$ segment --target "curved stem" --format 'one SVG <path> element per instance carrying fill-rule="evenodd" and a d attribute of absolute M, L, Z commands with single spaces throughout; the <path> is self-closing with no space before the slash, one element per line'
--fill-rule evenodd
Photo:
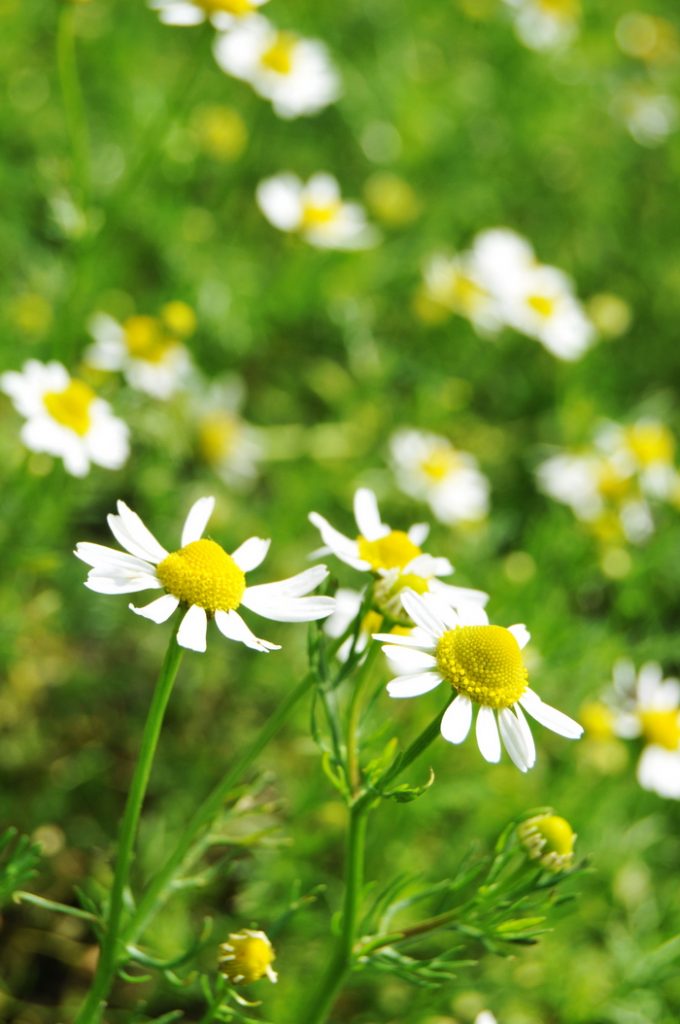
<path fill-rule="evenodd" d="M 279 730 L 292 709 L 315 681 L 315 674 L 309 673 L 288 695 L 271 717 L 267 721 L 260 733 L 200 805 L 184 828 L 179 842 L 165 864 L 155 875 L 144 894 L 130 922 L 125 935 L 126 944 L 135 942 L 164 903 L 171 890 L 172 884 L 191 849 L 197 835 L 210 826 L 222 807 L 227 796 L 260 753 Z"/>
<path fill-rule="evenodd" d="M 360 787 L 361 781 L 361 772 L 359 760 L 359 733 L 364 683 L 369 676 L 369 671 L 372 666 L 380 646 L 372 639 L 363 664 L 355 681 L 349 705 L 348 716 L 347 747 L 347 769 L 348 781 L 351 791 L 356 794 Z"/>
<path fill-rule="evenodd" d="M 183 650 L 178 645 L 173 631 L 155 689 L 143 732 L 138 760 L 134 772 L 120 828 L 118 852 L 105 929 L 100 956 L 91 990 L 75 1020 L 75 1024 L 92 1024 L 99 1019 L 116 973 L 120 943 L 119 935 L 124 902 L 138 824 L 164 716 L 182 656 Z"/>

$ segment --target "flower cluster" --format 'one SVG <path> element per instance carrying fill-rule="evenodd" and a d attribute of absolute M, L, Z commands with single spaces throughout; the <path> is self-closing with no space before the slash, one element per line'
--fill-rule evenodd
<path fill-rule="evenodd" d="M 594 328 L 575 294 L 571 280 L 561 270 L 538 261 L 529 242 L 517 233 L 505 228 L 485 230 L 476 236 L 470 249 L 455 255 L 435 254 L 425 266 L 423 283 L 417 298 L 417 306 L 425 316 L 456 314 L 467 318 L 481 335 L 494 335 L 504 327 L 509 327 L 536 340 L 555 356 L 565 360 L 579 359 L 594 341 Z"/>
<path fill-rule="evenodd" d="M 675 443 L 672 435 L 664 423 L 653 418 L 641 418 L 627 426 L 609 422 L 597 429 L 592 447 L 581 452 L 566 452 L 550 457 L 539 466 L 537 472 L 538 484 L 546 494 L 571 508 L 578 519 L 588 524 L 595 534 L 607 543 L 624 539 L 634 543 L 643 543 L 655 529 L 649 500 L 666 502 L 676 505 L 680 502 L 680 475 L 675 466 Z"/>
<path fill-rule="evenodd" d="M 520 41 L 531 50 L 549 50 L 561 47 L 569 43 L 577 33 L 580 13 L 580 0 L 504 0 L 512 8 L 515 30 Z"/>
<path fill-rule="evenodd" d="M 293 173 L 282 173 L 262 181 L 258 186 L 256 196 L 258 204 L 267 220 L 279 230 L 298 234 L 313 247 L 328 249 L 355 250 L 371 247 L 378 242 L 377 231 L 367 223 L 364 211 L 360 204 L 342 200 L 338 183 L 334 177 L 326 173 L 316 173 L 305 183 Z"/>

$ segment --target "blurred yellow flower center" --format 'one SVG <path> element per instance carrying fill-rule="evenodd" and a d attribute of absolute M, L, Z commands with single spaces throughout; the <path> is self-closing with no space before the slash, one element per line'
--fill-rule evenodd
<path fill-rule="evenodd" d="M 357 539 L 360 558 L 368 562 L 373 570 L 386 569 L 403 569 L 414 559 L 422 553 L 421 549 L 413 543 L 404 531 L 392 531 L 385 536 L 371 542 L 360 534 Z"/>
<path fill-rule="evenodd" d="M 383 617 L 380 613 L 370 609 L 364 616 L 361 623 L 360 632 L 369 635 L 380 631 L 383 621 Z"/>
<path fill-rule="evenodd" d="M 537 829 L 546 841 L 546 848 L 560 855 L 571 854 L 574 846 L 575 836 L 571 827 L 567 820 L 557 815 L 549 815 L 539 819 L 535 823 Z"/>
<path fill-rule="evenodd" d="M 599 492 L 604 497 L 614 500 L 625 497 L 629 492 L 631 488 L 631 478 L 625 476 L 609 461 L 603 460 L 598 467 L 597 472 L 597 483 Z"/>
<path fill-rule="evenodd" d="M 43 403 L 52 419 L 73 431 L 81 437 L 87 435 L 91 425 L 91 405 L 97 397 L 90 387 L 80 380 L 72 379 L 64 390 L 59 392 L 48 392 L 43 395 Z"/>
<path fill-rule="evenodd" d="M 129 354 L 132 358 L 154 363 L 161 363 L 177 344 L 176 340 L 165 332 L 161 323 L 154 317 L 140 315 L 128 318 L 123 325 L 125 344 Z"/>
<path fill-rule="evenodd" d="M 272 981 L 276 981 L 276 975 L 270 967 L 276 956 L 271 943 L 264 932 L 243 931 L 229 936 L 229 941 L 220 945 L 219 965 L 221 974 L 235 983 L 249 983 L 259 980 L 266 974 Z"/>
<path fill-rule="evenodd" d="M 441 481 L 451 474 L 460 462 L 455 452 L 448 448 L 441 447 L 439 448 L 433 448 L 427 456 L 420 464 L 421 471 L 432 481 L 436 483 Z"/>
<path fill-rule="evenodd" d="M 301 223 L 301 228 L 313 228 L 326 226 L 336 220 L 342 205 L 340 200 L 332 200 L 325 203 L 316 203 L 312 201 L 305 201 L 302 208 Z"/>
<path fill-rule="evenodd" d="M 567 820 L 554 814 L 543 814 L 526 820 L 518 826 L 518 837 L 532 859 L 539 860 L 543 867 L 554 872 L 565 870 L 572 864 L 576 836 Z"/>
<path fill-rule="evenodd" d="M 472 278 L 464 274 L 457 272 L 452 277 L 449 288 L 449 301 L 455 308 L 467 313 L 473 313 L 479 304 L 488 297 L 488 292 Z"/>
<path fill-rule="evenodd" d="M 639 463 L 644 467 L 657 463 L 672 464 L 674 457 L 674 442 L 671 434 L 664 425 L 652 423 L 643 423 L 632 426 L 627 432 L 627 444 Z"/>
<path fill-rule="evenodd" d="M 538 0 L 538 5 L 544 13 L 557 17 L 573 18 L 577 16 L 579 12 L 579 5 L 578 0 Z"/>
<path fill-rule="evenodd" d="M 218 610 L 230 611 L 238 607 L 246 588 L 245 575 L 232 558 L 221 546 L 212 540 L 202 539 L 193 542 L 170 554 L 158 565 L 156 571 L 159 579 L 167 591 L 188 605 L 197 605 L 212 613 Z"/>
<path fill-rule="evenodd" d="M 530 295 L 526 300 L 529 307 L 542 318 L 547 319 L 553 315 L 556 307 L 556 300 L 548 296 L 536 294 L 537 295 Z"/>
<path fill-rule="evenodd" d="M 263 52 L 260 58 L 260 62 L 263 67 L 282 75 L 289 75 L 293 69 L 294 59 L 294 51 L 297 44 L 296 36 L 288 32 L 278 32 L 272 45 Z"/>
<path fill-rule="evenodd" d="M 228 13 L 237 16 L 242 16 L 250 13 L 256 9 L 256 5 L 250 0 L 194 0 L 194 3 L 209 15 L 217 13 Z"/>
<path fill-rule="evenodd" d="M 593 701 L 583 705 L 579 714 L 579 719 L 587 734 L 598 740 L 604 740 L 611 739 L 614 735 L 614 716 L 610 708 L 601 702 Z"/>
<path fill-rule="evenodd" d="M 663 747 L 669 750 L 677 750 L 680 746 L 680 713 L 676 708 L 666 710 L 648 710 L 639 712 L 640 722 L 644 738 L 650 743 Z"/>
<path fill-rule="evenodd" d="M 517 641 L 510 631 L 497 625 L 460 626 L 445 632 L 438 642 L 435 654 L 439 670 L 455 689 L 477 703 L 497 709 L 511 706 L 521 697 L 527 686 L 527 673 Z"/>
<path fill-rule="evenodd" d="M 199 427 L 199 449 L 204 460 L 210 464 L 217 464 L 234 450 L 238 436 L 240 432 L 239 424 L 236 418 L 226 413 L 215 413 L 204 418 Z"/>

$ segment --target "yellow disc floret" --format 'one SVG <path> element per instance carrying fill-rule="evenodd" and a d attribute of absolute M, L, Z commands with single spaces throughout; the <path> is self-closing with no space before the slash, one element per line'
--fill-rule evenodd
<path fill-rule="evenodd" d="M 195 4 L 209 15 L 220 13 L 227 13 L 237 17 L 241 17 L 251 13 L 256 9 L 256 5 L 250 0 L 194 0 Z"/>
<path fill-rule="evenodd" d="M 89 432 L 91 424 L 91 406 L 96 398 L 94 391 L 85 383 L 76 379 L 72 379 L 64 390 L 57 392 L 48 392 L 43 395 L 43 403 L 48 413 L 56 422 L 83 437 Z"/>
<path fill-rule="evenodd" d="M 527 687 L 527 673 L 517 641 L 509 630 L 496 625 L 461 626 L 447 631 L 439 639 L 435 654 L 439 670 L 455 689 L 476 703 L 497 709 L 510 707 L 521 697 Z"/>
<path fill-rule="evenodd" d="M 643 736 L 647 742 L 674 751 L 680 749 L 680 712 L 676 709 L 650 709 L 638 712 Z"/>
<path fill-rule="evenodd" d="M 338 200 L 331 200 L 324 203 L 318 203 L 308 200 L 303 202 L 301 220 L 301 227 L 304 229 L 312 229 L 320 227 L 325 227 L 333 223 L 337 218 L 342 208 L 342 203 Z"/>
<path fill-rule="evenodd" d="M 376 540 L 370 541 L 361 535 L 357 539 L 360 558 L 368 562 L 372 569 L 403 569 L 412 561 L 422 553 L 421 549 L 413 543 L 406 533 L 402 531 L 392 531 L 388 534 Z"/>
<path fill-rule="evenodd" d="M 460 460 L 456 453 L 448 447 L 440 446 L 432 449 L 420 464 L 420 468 L 424 475 L 430 480 L 435 483 L 439 483 L 447 477 L 458 468 Z"/>
<path fill-rule="evenodd" d="M 549 319 L 555 311 L 557 305 L 556 300 L 549 296 L 538 294 L 528 296 L 527 300 L 527 304 L 533 312 L 537 313 L 542 319 Z"/>
<path fill-rule="evenodd" d="M 275 958 L 275 953 L 270 941 L 264 932 L 245 929 L 241 932 L 229 934 L 229 940 L 221 945 L 219 951 L 219 965 L 220 973 L 229 980 L 236 983 L 250 983 L 259 980 L 266 975 L 271 982 L 276 982 L 277 976 L 271 966 Z"/>
<path fill-rule="evenodd" d="M 227 611 L 234 610 L 239 606 L 246 587 L 245 575 L 232 558 L 221 546 L 212 540 L 202 539 L 193 542 L 170 554 L 157 566 L 156 571 L 159 579 L 167 591 L 186 604 L 200 606 L 210 613 L 220 610 Z"/>
<path fill-rule="evenodd" d="M 139 315 L 128 318 L 123 325 L 125 344 L 131 358 L 153 363 L 162 363 L 171 351 L 177 347 L 176 339 L 167 333 L 161 321 L 151 316 Z"/>
<path fill-rule="evenodd" d="M 567 869 L 573 861 L 573 853 L 576 836 L 567 820 L 550 812 L 526 820 L 519 825 L 517 831 L 519 839 L 531 859 L 539 860 L 543 867 L 556 872 Z"/>
<path fill-rule="evenodd" d="M 293 69 L 294 59 L 294 51 L 297 44 L 297 39 L 295 35 L 286 31 L 277 33 L 273 42 L 262 54 L 260 58 L 261 65 L 266 69 L 282 75 L 289 75 Z"/>

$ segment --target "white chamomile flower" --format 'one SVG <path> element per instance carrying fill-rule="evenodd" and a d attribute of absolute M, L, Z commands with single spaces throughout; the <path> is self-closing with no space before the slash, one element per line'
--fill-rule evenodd
<path fill-rule="evenodd" d="M 551 266 L 539 264 L 509 277 L 499 289 L 498 295 L 506 322 L 517 331 L 537 340 L 556 357 L 566 360 L 577 360 L 594 341 L 594 328 L 574 294 L 571 282 L 563 272 Z"/>
<path fill-rule="evenodd" d="M 298 233 L 310 244 L 319 248 L 350 250 L 362 249 L 375 245 L 379 239 L 375 229 L 367 223 L 364 211 L 359 203 L 342 201 L 337 180 L 328 173 L 316 173 L 305 183 L 293 173 L 283 173 L 264 180 L 258 185 L 256 195 L 258 205 L 269 222 L 281 231 Z"/>
<path fill-rule="evenodd" d="M 107 314 L 97 313 L 90 318 L 88 328 L 95 341 L 84 353 L 84 359 L 90 366 L 107 371 L 121 371 L 130 386 L 159 399 L 168 399 L 185 384 L 191 369 L 191 361 L 185 346 L 160 318 L 143 315 L 132 316 L 121 324 Z"/>
<path fill-rule="evenodd" d="M 197 443 L 200 455 L 225 483 L 237 490 L 246 489 L 257 478 L 265 447 L 260 432 L 242 417 L 241 411 L 245 398 L 243 382 L 234 375 L 215 381 L 209 385 L 202 381 L 200 387 L 190 393 L 191 404 L 197 432 Z"/>
<path fill-rule="evenodd" d="M 153 589 L 164 591 L 163 595 L 143 607 L 129 606 L 132 611 L 159 624 L 167 621 L 180 605 L 184 612 L 176 634 L 179 646 L 201 652 L 205 651 L 207 624 L 212 618 L 222 635 L 257 651 L 266 652 L 279 647 L 254 635 L 237 610 L 241 606 L 266 618 L 283 622 L 304 622 L 325 618 L 333 611 L 334 601 L 331 597 L 308 596 L 328 574 L 325 566 L 316 566 L 281 582 L 251 586 L 246 585 L 246 574 L 260 565 L 266 556 L 271 541 L 251 536 L 229 555 L 216 541 L 202 537 L 214 507 L 214 497 L 204 497 L 194 503 L 185 521 L 179 549 L 169 553 L 156 539 L 137 515 L 122 502 L 117 503 L 118 515 L 108 515 L 109 528 L 126 552 L 89 542 L 78 543 L 74 553 L 91 568 L 85 586 L 101 594 L 121 594 Z"/>
<path fill-rule="evenodd" d="M 479 605 L 461 605 L 456 612 L 433 595 L 405 591 L 402 598 L 404 607 L 418 628 L 409 636 L 376 633 L 375 638 L 386 643 L 383 650 L 397 675 L 387 685 L 389 695 L 396 698 L 408 698 L 422 695 L 447 682 L 457 694 L 442 717 L 441 734 L 449 742 L 457 745 L 466 739 L 472 723 L 473 705 L 479 705 L 476 723 L 476 738 L 482 756 L 493 764 L 501 759 L 501 739 L 512 761 L 523 773 L 535 764 L 535 745 L 524 711 L 550 730 L 571 739 L 579 738 L 584 730 L 578 723 L 544 702 L 528 685 L 528 676 L 521 652 L 531 637 L 522 623 L 506 628 L 489 624 L 487 615 Z"/>
<path fill-rule="evenodd" d="M 254 15 L 241 21 L 229 31 L 218 36 L 214 45 L 214 56 L 220 68 L 236 78 L 247 81 L 258 94 L 271 101 L 276 115 L 286 119 L 315 114 L 338 99 L 340 92 L 340 80 L 331 62 L 326 46 L 319 40 L 302 38 L 291 32 L 278 30 L 262 15 Z"/>
<path fill-rule="evenodd" d="M 113 414 L 108 403 L 102 399 L 84 382 L 71 376 L 62 364 L 55 361 L 44 363 L 29 359 L 20 372 L 7 371 L 0 378 L 0 387 L 11 399 L 16 409 L 26 420 L 21 431 L 21 438 L 26 447 L 35 452 L 43 452 L 62 459 L 66 470 L 73 476 L 82 477 L 88 474 L 91 462 L 109 469 L 118 469 L 124 464 L 129 454 L 128 426 Z"/>
<path fill-rule="evenodd" d="M 480 472 L 475 458 L 468 453 L 455 449 L 445 437 L 412 429 L 403 429 L 396 432 L 390 440 L 391 461 L 399 488 L 413 498 L 427 502 L 436 518 L 446 524 L 480 521 L 487 516 L 489 507 L 489 486 L 487 478 Z"/>
<path fill-rule="evenodd" d="M 474 1024 L 497 1024 L 497 1021 L 495 1017 L 489 1010 L 484 1010 L 479 1013 L 475 1019 Z"/>
<path fill-rule="evenodd" d="M 241 19 L 250 16 L 268 0 L 149 0 L 149 7 L 158 12 L 159 19 L 165 24 L 173 26 L 192 26 L 200 24 L 209 19 L 213 26 L 219 30 L 228 30 Z"/>
<path fill-rule="evenodd" d="M 468 253 L 457 254 L 452 256 L 439 253 L 432 256 L 427 263 L 423 271 L 425 293 L 429 299 L 445 309 L 466 318 L 482 333 L 495 333 L 503 324 L 494 295 L 485 285 Z"/>
<path fill-rule="evenodd" d="M 537 482 L 543 492 L 557 501 L 568 506 L 580 520 L 591 521 L 603 512 L 604 504 L 599 485 L 600 481 L 600 459 L 588 454 L 561 453 L 547 459 L 540 464 L 536 471 Z"/>
<path fill-rule="evenodd" d="M 678 489 L 678 474 L 674 464 L 675 452 L 675 443 L 672 433 L 663 422 L 646 416 L 629 425 L 622 425 L 611 422 L 605 423 L 598 431 L 595 438 L 595 446 L 609 458 L 621 476 L 629 477 L 637 473 L 641 491 L 651 498 L 662 500 L 672 499 Z"/>
<path fill-rule="evenodd" d="M 641 786 L 665 798 L 680 799 L 680 682 L 672 678 L 664 678 L 661 666 L 654 662 L 643 664 L 637 674 L 632 663 L 623 658 L 614 667 L 615 698 L 618 697 L 618 706 L 615 710 L 614 731 L 623 738 L 642 738 L 646 743 L 637 765 L 637 778 Z"/>
<path fill-rule="evenodd" d="M 413 525 L 408 531 L 394 530 L 382 522 L 375 493 L 367 488 L 359 488 L 354 495 L 354 514 L 358 532 L 355 540 L 337 531 L 324 517 L 313 511 L 308 518 L 319 531 L 325 546 L 319 553 L 331 553 L 356 570 L 374 573 L 378 578 L 375 594 L 376 603 L 387 611 L 398 615 L 403 588 L 408 587 L 417 591 L 435 593 L 454 606 L 461 602 L 487 603 L 488 595 L 480 591 L 448 585 L 437 578 L 449 575 L 455 570 L 448 559 L 429 555 L 423 552 L 420 546 L 427 538 L 429 527 L 423 523 Z"/>
<path fill-rule="evenodd" d="M 545 50 L 554 49 L 565 45 L 571 41 L 577 32 L 580 9 L 579 0 L 505 0 L 515 11 L 515 29 L 518 37 L 526 47 L 537 50 Z"/>

